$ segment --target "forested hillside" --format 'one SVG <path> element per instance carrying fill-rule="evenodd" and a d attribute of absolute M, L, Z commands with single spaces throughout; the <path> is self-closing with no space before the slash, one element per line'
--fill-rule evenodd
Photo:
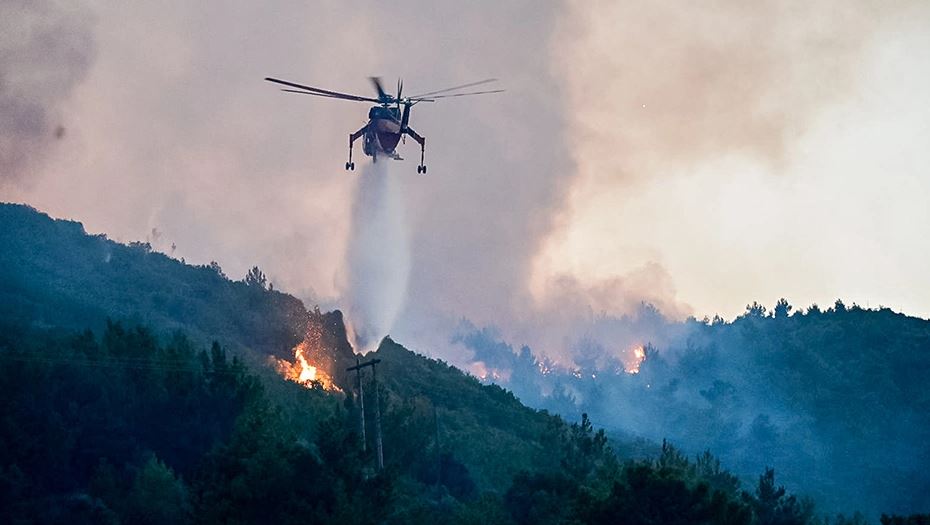
<path fill-rule="evenodd" d="M 11 270 L 0 277 L 0 328 L 9 333 L 28 331 L 61 333 L 90 331 L 104 337 L 127 331 L 154 348 L 159 338 L 172 340 L 180 336 L 188 347 L 207 348 L 216 340 L 264 380 L 264 384 L 281 403 L 295 395 L 292 387 L 283 385 L 266 357 L 293 359 L 293 347 L 306 336 L 311 325 L 320 327 L 320 346 L 312 363 L 328 373 L 342 391 L 351 391 L 355 379 L 344 369 L 355 362 L 340 312 L 307 311 L 298 299 L 270 288 L 259 278 L 231 282 L 215 266 L 195 267 L 152 251 L 143 245 L 121 245 L 103 237 L 87 235 L 79 223 L 52 219 L 26 206 L 0 205 L 3 250 L 0 263 Z M 497 386 L 487 386 L 449 366 L 422 358 L 387 340 L 384 360 L 386 460 L 389 465 L 412 465 L 434 472 L 435 459 L 425 458 L 421 445 L 436 438 L 436 415 L 442 416 L 440 437 L 447 436 L 449 448 L 470 459 L 478 488 L 485 489 L 507 483 L 516 470 L 529 468 L 545 454 L 539 442 L 548 426 L 562 424 L 557 418 L 527 408 Z M 507 444 L 511 453 L 504 461 L 489 461 L 498 444 Z M 422 425 L 426 430 L 408 437 L 409 428 L 395 428 L 395 413 L 407 425 Z M 293 414 L 292 423 L 299 426 L 299 416 Z M 461 402 L 464 394 L 469 394 L 468 403 Z M 494 421 L 489 422 L 486 415 L 494 413 Z"/>
<path fill-rule="evenodd" d="M 660 441 L 666 437 L 693 454 L 709 448 L 746 481 L 767 466 L 774 467 L 788 487 L 814 496 L 822 507 L 835 510 L 858 509 L 876 518 L 882 511 L 930 510 L 930 373 L 930 322 L 881 308 L 872 310 L 839 302 L 826 310 L 815 306 L 797 312 L 783 300 L 770 311 L 757 304 L 748 306 L 745 314 L 728 323 L 720 319 L 677 323 L 663 319 L 648 307 L 641 316 L 651 320 L 649 330 L 641 330 L 642 318 L 597 319 L 590 329 L 628 333 L 675 334 L 652 344 L 649 337 L 642 337 L 643 359 L 634 370 L 611 354 L 616 350 L 583 340 L 573 348 L 576 363 L 560 367 L 535 356 L 529 347 L 519 352 L 489 330 L 468 330 L 458 338 L 498 372 L 500 382 L 530 406 L 543 407 L 572 419 L 586 411 L 598 426 Z"/>
<path fill-rule="evenodd" d="M 734 451 L 775 443 L 768 451 L 775 461 L 801 425 L 785 430 L 778 416 L 751 428 L 749 442 L 741 419 L 757 415 L 746 390 L 781 400 L 786 414 L 813 413 L 809 433 L 847 429 L 835 439 L 843 446 L 865 446 L 894 432 L 911 434 L 888 441 L 901 449 L 874 455 L 852 448 L 882 475 L 896 476 L 922 464 L 923 414 L 901 410 L 924 406 L 922 346 L 924 324 L 914 323 L 891 344 L 903 348 L 856 354 L 858 359 L 886 358 L 884 365 L 870 368 L 887 382 L 856 395 L 880 409 L 861 426 L 859 411 L 834 411 L 830 403 L 849 390 L 844 369 L 818 359 L 842 360 L 843 345 L 809 350 L 825 325 L 810 317 L 755 316 L 722 325 L 694 324 L 685 353 L 649 349 L 638 375 L 620 373 L 612 381 L 588 384 L 582 374 L 533 376 L 513 386 L 519 397 L 563 411 L 568 420 L 529 408 L 507 389 L 484 383 L 445 363 L 417 355 L 388 338 L 365 359 L 378 358 L 378 387 L 365 372 L 367 438 L 363 449 L 353 377 L 344 368 L 355 361 L 340 313 L 308 311 L 297 299 L 269 288 L 256 268 L 244 282 L 229 281 L 216 266 L 193 267 L 139 245 L 126 246 L 84 232 L 79 223 L 55 220 L 22 205 L 0 205 L 0 464 L 0 514 L 15 523 L 615 523 L 620 515 L 628 523 L 824 524 L 817 502 L 789 494 L 767 464 L 738 479 L 726 467 L 748 468 Z M 285 381 L 268 356 L 293 360 L 295 344 L 313 340 L 315 363 L 332 376 L 334 385 Z M 828 333 L 855 329 L 868 341 L 887 340 L 887 328 L 867 328 L 869 321 L 851 317 L 846 328 L 829 327 Z M 643 431 L 618 425 L 612 440 L 601 429 L 618 412 L 641 422 Z M 768 353 L 740 352 L 746 341 L 771 342 L 770 325 L 785 328 Z M 868 481 L 827 477 L 830 471 L 813 462 L 821 479 L 837 479 L 836 491 L 873 487 Z M 376 469 L 374 422 L 380 410 L 386 470 Z M 821 379 L 793 371 L 793 361 L 807 355 Z M 663 425 L 690 450 L 685 454 L 653 431 Z M 899 486 L 902 497 L 913 503 L 922 479 L 917 472 L 913 486 Z M 540 370 L 532 353 L 511 354 L 529 370 Z M 689 404 L 692 389 L 702 389 L 710 406 Z M 720 446 L 728 456 L 722 464 L 708 451 Z M 654 442 L 617 439 L 629 434 L 646 435 Z M 913 452 L 909 463 L 895 463 L 904 449 Z M 737 372 L 720 363 L 741 358 Z M 545 381 L 562 384 L 544 396 Z M 799 389 L 813 389 L 817 394 L 791 397 Z M 863 523 L 859 516 L 829 523 Z M 766 366 L 785 374 L 773 377 Z"/>
<path fill-rule="evenodd" d="M 487 387 L 440 363 L 426 361 L 387 341 L 376 355 L 398 367 L 418 363 L 418 372 L 433 368 L 429 390 L 390 379 L 381 391 L 386 470 L 374 469 L 373 439 L 365 452 L 359 445 L 358 411 L 351 398 L 281 380 L 270 387 L 218 344 L 205 351 L 179 333 L 161 342 L 146 328 L 109 323 L 101 335 L 5 326 L 0 339 L 0 514 L 13 523 L 489 523 L 512 524 L 559 523 L 614 523 L 621 514 L 632 523 L 808 523 L 813 516 L 813 506 L 779 490 L 770 471 L 761 476 L 758 487 L 746 490 L 708 454 L 691 461 L 667 445 L 655 460 L 621 462 L 602 431 L 595 432 L 587 418 L 571 425 L 523 407 L 499 387 Z"/>
<path fill-rule="evenodd" d="M 195 267 L 151 250 L 146 243 L 119 244 L 101 235 L 87 235 L 79 222 L 55 220 L 25 205 L 0 204 L 0 315 L 4 321 L 36 326 L 103 329 L 107 318 L 129 320 L 145 324 L 163 335 L 180 328 L 198 342 L 207 343 L 214 338 L 222 339 L 237 348 L 247 347 L 270 353 L 294 347 L 306 330 L 306 310 L 300 301 L 289 295 L 269 290 L 260 273 L 247 280 L 230 281 L 217 264 Z"/>

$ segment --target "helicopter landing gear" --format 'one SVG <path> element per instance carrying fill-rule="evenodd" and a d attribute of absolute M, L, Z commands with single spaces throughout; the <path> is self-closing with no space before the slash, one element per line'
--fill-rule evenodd
<path fill-rule="evenodd" d="M 364 134 L 368 128 L 367 124 L 356 132 L 349 135 L 349 158 L 345 165 L 345 169 L 354 171 L 355 165 L 352 160 L 353 146 L 354 141 L 356 140 Z"/>
<path fill-rule="evenodd" d="M 420 144 L 421 148 L 421 159 L 420 163 L 417 168 L 417 172 L 423 174 L 427 173 L 427 168 L 425 164 L 425 138 L 416 133 L 412 128 L 407 127 L 403 132 L 412 137 L 416 142 Z"/>

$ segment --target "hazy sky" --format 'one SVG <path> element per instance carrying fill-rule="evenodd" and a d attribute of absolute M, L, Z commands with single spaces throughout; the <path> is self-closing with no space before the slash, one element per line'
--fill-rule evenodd
<path fill-rule="evenodd" d="M 716 312 L 735 314 L 752 298 L 770 305 L 783 296 L 798 304 L 831 303 L 838 297 L 874 306 L 881 304 L 925 317 L 930 315 L 930 281 L 925 272 L 930 255 L 930 4 L 849 2 L 763 2 L 704 5 L 603 2 L 576 15 L 579 27 L 554 59 L 570 74 L 570 98 L 578 112 L 571 126 L 577 173 L 563 225 L 551 238 L 540 264 L 549 270 L 581 276 L 587 283 L 614 276 L 622 269 L 656 261 L 668 271 L 680 299 L 700 315 Z"/>
<path fill-rule="evenodd" d="M 382 75 L 388 85 L 403 75 L 407 94 L 497 76 L 507 94 L 417 105 L 411 125 L 427 139 L 428 176 L 416 174 L 416 145 L 407 143 L 390 172 L 404 196 L 411 254 L 407 304 L 395 330 L 426 342 L 432 329 L 464 316 L 478 323 L 525 326 L 556 317 L 564 305 L 621 314 L 647 299 L 674 316 L 735 315 L 754 299 L 770 305 L 782 295 L 799 306 L 842 299 L 930 317 L 930 172 L 930 7 L 924 2 L 715 2 L 708 4 L 635 1 L 413 3 L 276 1 L 271 7 L 243 1 L 86 2 L 5 0 L 0 10 L 0 199 L 22 201 L 123 241 L 150 238 L 153 227 L 162 233 L 155 246 L 197 264 L 216 259 L 233 278 L 259 263 L 278 287 L 327 306 L 341 305 L 355 174 L 344 172 L 347 134 L 364 124 L 366 105 L 282 94 L 261 78 L 272 76 L 368 95 L 368 75 Z"/>

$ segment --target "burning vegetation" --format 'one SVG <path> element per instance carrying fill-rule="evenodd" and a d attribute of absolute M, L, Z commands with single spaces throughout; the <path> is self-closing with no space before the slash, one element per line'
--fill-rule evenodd
<path fill-rule="evenodd" d="M 325 351 L 323 343 L 323 319 L 317 307 L 310 315 L 307 332 L 303 341 L 293 348 L 294 360 L 290 361 L 285 359 L 273 358 L 275 368 L 280 375 L 286 379 L 301 384 L 308 388 L 319 388 L 331 391 L 342 391 L 334 382 L 331 375 L 332 365 L 334 361 Z"/>
<path fill-rule="evenodd" d="M 646 357 L 645 348 L 641 345 L 640 345 L 632 349 L 632 360 L 626 364 L 625 369 L 628 374 L 638 374 L 640 370 L 640 366 L 644 361 Z"/>
<path fill-rule="evenodd" d="M 332 391 L 342 391 L 339 387 L 335 385 L 330 375 L 319 366 L 315 366 L 312 356 L 316 353 L 310 343 L 306 340 L 294 347 L 294 362 L 283 359 L 274 358 L 274 365 L 278 373 L 286 379 L 300 384 L 310 388 L 320 388 Z"/>

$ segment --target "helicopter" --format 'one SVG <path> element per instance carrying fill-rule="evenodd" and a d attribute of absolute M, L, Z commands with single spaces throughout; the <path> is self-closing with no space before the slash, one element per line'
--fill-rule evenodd
<path fill-rule="evenodd" d="M 428 171 L 425 162 L 425 138 L 419 134 L 409 126 L 410 112 L 412 107 L 421 102 L 432 102 L 444 98 L 500 93 L 503 89 L 467 92 L 459 92 L 460 90 L 490 83 L 497 80 L 492 78 L 406 97 L 402 96 L 403 84 L 402 80 L 398 80 L 396 95 L 388 94 L 383 88 L 380 77 L 369 77 L 377 93 L 377 98 L 355 95 L 317 88 L 271 77 L 265 77 L 266 81 L 286 86 L 282 91 L 351 101 L 376 103 L 369 111 L 367 123 L 356 132 L 349 134 L 349 158 L 345 165 L 345 170 L 355 170 L 355 164 L 352 159 L 354 142 L 363 136 L 363 152 L 377 162 L 380 155 L 394 160 L 403 160 L 396 151 L 396 146 L 403 136 L 409 136 L 420 145 L 421 151 L 420 163 L 417 167 L 417 172 L 424 174 Z"/>

